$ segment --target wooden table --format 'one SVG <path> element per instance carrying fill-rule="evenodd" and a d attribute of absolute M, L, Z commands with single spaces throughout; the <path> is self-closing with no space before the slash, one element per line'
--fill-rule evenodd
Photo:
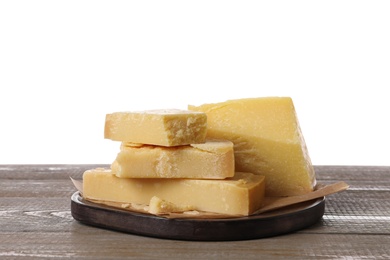
<path fill-rule="evenodd" d="M 275 237 L 252 240 L 223 242 L 197 242 L 159 239 L 128 234 L 84 225 L 74 220 L 70 210 L 70 197 L 76 191 L 69 178 L 81 179 L 84 170 L 104 165 L 0 165 L 0 259 L 31 258 L 52 258 L 119 259 L 125 258 L 142 259 L 266 259 L 274 258 L 289 259 L 305 259 L 309 258 L 324 259 L 390 259 L 390 167 L 316 166 L 317 178 L 320 183 L 331 183 L 342 180 L 350 184 L 350 189 L 327 197 L 325 215 L 317 224 L 301 231 Z"/>

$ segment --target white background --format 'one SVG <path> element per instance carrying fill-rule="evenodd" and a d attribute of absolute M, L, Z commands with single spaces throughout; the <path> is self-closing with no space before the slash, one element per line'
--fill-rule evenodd
<path fill-rule="evenodd" d="M 270 96 L 292 96 L 313 163 L 327 165 L 389 165 L 390 129 L 389 117 L 390 105 L 388 94 L 390 83 L 390 1 L 229 1 L 52 1 L 0 1 L 0 163 L 112 163 L 119 148 L 119 143 L 103 139 L 105 114 L 117 111 L 165 108 L 186 108 L 188 103 L 196 105 L 236 98 Z"/>

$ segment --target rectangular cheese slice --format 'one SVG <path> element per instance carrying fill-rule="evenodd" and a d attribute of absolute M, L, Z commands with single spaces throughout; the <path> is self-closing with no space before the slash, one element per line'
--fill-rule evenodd
<path fill-rule="evenodd" d="M 195 143 L 204 143 L 207 129 L 207 118 L 204 113 L 184 110 L 172 109 L 166 109 L 164 110 L 151 110 L 136 112 L 118 112 L 106 115 L 104 137 L 116 141 L 129 142 L 165 146 L 172 146 L 185 145 Z"/>
<path fill-rule="evenodd" d="M 233 215 L 249 215 L 261 207 L 264 196 L 264 176 L 255 175 L 250 173 L 243 173 L 237 172 L 234 177 L 223 180 L 172 179 L 141 179 L 119 178 L 112 174 L 110 169 L 99 168 L 85 171 L 83 175 L 83 197 L 87 199 L 127 204 L 132 203 L 148 205 L 154 196 L 174 204 L 178 207 L 182 206 L 192 208 L 199 211 L 203 211 Z"/>
<path fill-rule="evenodd" d="M 122 143 L 121 149 L 111 167 L 112 171 L 117 177 L 126 178 L 185 178 L 208 179 L 223 179 L 233 176 L 235 171 L 233 144 L 231 141 L 215 140 L 209 140 L 202 144 L 195 144 L 171 147 L 144 145 L 129 145 Z"/>
<path fill-rule="evenodd" d="M 288 97 L 267 97 L 265 98 L 253 98 L 232 100 L 213 104 L 206 104 L 199 106 L 189 106 L 189 110 L 205 112 L 208 118 L 208 126 L 207 137 L 212 138 L 221 138 L 230 140 L 234 143 L 236 171 L 250 172 L 266 176 L 266 196 L 289 196 L 305 194 L 312 191 L 315 185 L 315 174 L 298 121 L 292 99 Z"/>

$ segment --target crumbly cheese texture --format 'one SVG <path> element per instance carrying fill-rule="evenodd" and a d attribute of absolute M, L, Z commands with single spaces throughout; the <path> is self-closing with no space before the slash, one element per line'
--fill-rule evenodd
<path fill-rule="evenodd" d="M 174 146 L 201 143 L 205 142 L 207 127 L 207 116 L 202 112 L 198 112 L 174 109 L 167 109 L 163 110 L 151 110 L 136 112 L 118 112 L 106 115 L 105 123 L 104 138 L 116 141 L 165 146 Z"/>
<path fill-rule="evenodd" d="M 108 169 L 98 168 L 85 171 L 83 175 L 83 197 L 87 199 L 126 204 L 132 203 L 148 205 L 154 196 L 174 204 L 178 207 L 189 207 L 195 210 L 232 215 L 248 215 L 256 211 L 261 207 L 264 197 L 265 188 L 264 176 L 255 175 L 250 173 L 244 173 L 236 172 L 234 177 L 223 180 L 181 179 L 148 179 L 118 178 Z"/>
<path fill-rule="evenodd" d="M 170 147 L 146 145 L 137 145 L 122 143 L 121 149 L 111 167 L 112 171 L 117 177 L 126 178 L 184 178 L 207 179 L 224 179 L 228 177 L 233 177 L 235 172 L 233 142 L 226 140 L 208 140 L 204 143 Z"/>
<path fill-rule="evenodd" d="M 266 196 L 291 196 L 304 194 L 312 191 L 315 185 L 315 174 L 298 121 L 292 99 L 288 97 L 266 97 L 262 98 L 238 99 L 214 104 L 206 104 L 199 106 L 189 106 L 189 110 L 205 112 L 208 118 L 208 127 L 207 136 L 211 138 L 221 138 L 230 140 L 234 143 L 236 171 L 250 172 L 266 176 Z"/>
<path fill-rule="evenodd" d="M 154 196 L 155 197 L 152 197 L 149 203 L 148 212 L 152 214 L 163 214 L 179 212 L 191 211 L 194 210 L 194 207 L 183 205 L 176 205 L 173 203 Z"/>

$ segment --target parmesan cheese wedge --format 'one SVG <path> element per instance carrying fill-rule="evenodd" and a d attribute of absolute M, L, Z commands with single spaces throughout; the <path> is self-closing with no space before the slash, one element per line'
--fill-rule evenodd
<path fill-rule="evenodd" d="M 213 104 L 206 104 L 199 106 L 188 106 L 190 110 L 207 113 L 208 122 L 207 137 L 227 139 L 234 143 L 236 171 L 251 172 L 255 174 L 266 176 L 266 196 L 292 196 L 304 194 L 313 191 L 316 182 L 314 169 L 312 165 L 303 135 L 301 131 L 292 99 L 288 97 L 270 97 L 268 98 L 253 98 L 232 100 Z"/>

